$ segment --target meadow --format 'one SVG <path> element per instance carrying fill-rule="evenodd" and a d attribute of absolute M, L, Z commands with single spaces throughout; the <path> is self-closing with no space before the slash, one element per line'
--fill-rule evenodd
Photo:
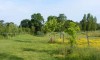
<path fill-rule="evenodd" d="M 70 48 L 68 41 L 68 37 L 69 36 L 65 35 L 65 41 L 66 42 L 62 43 L 63 40 L 59 38 L 59 34 L 56 34 L 55 41 L 55 43 L 49 43 L 48 40 L 49 42 L 49 38 L 50 36 L 48 34 L 43 36 L 35 36 L 27 34 L 20 35 L 14 36 L 16 37 L 11 37 L 7 39 L 4 38 L 0 39 L 0 60 L 100 60 L 100 38 L 99 31 L 95 32 L 89 32 L 90 40 L 90 46 L 87 45 L 87 40 L 86 40 L 84 32 L 82 35 L 82 33 L 78 34 L 76 45 L 76 47 L 74 48 Z"/>

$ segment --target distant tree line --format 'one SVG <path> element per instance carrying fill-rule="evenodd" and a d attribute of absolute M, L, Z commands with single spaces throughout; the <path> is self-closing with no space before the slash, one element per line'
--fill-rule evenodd
<path fill-rule="evenodd" d="M 11 36 L 12 37 L 16 35 L 20 32 L 18 26 L 13 23 L 13 22 L 6 23 L 5 24 L 3 20 L 0 20 L 0 35 L 4 36 L 5 37 Z"/>
<path fill-rule="evenodd" d="M 66 32 L 70 26 L 70 22 L 72 22 L 76 24 L 76 25 L 80 27 L 81 31 L 85 31 L 83 32 L 87 31 L 91 31 L 100 30 L 100 24 L 98 23 L 97 22 L 97 18 L 90 14 L 91 13 L 85 14 L 84 13 L 83 19 L 79 22 L 75 22 L 72 20 L 67 19 L 67 18 L 68 17 L 63 14 L 59 14 L 59 16 L 49 16 L 47 17 L 47 21 L 44 21 L 44 20 L 43 16 L 39 13 L 35 13 L 31 15 L 31 19 L 24 19 L 21 21 L 19 26 L 18 26 L 12 22 L 5 23 L 4 20 L 0 20 L 0 35 L 5 36 L 14 36 L 18 34 L 26 33 L 38 35 L 39 34 L 44 34 L 50 32 L 58 32 L 63 33 L 61 32 Z"/>
<path fill-rule="evenodd" d="M 84 16 L 82 20 L 80 22 L 82 32 L 83 31 L 93 31 L 97 30 L 97 18 L 95 16 L 94 18 L 92 14 L 91 16 L 90 12 L 89 14 L 86 15 L 85 13 Z"/>

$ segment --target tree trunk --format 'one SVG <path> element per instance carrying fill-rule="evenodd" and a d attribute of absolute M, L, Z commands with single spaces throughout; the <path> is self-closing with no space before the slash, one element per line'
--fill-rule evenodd
<path fill-rule="evenodd" d="M 51 36 L 50 38 L 50 43 L 54 42 L 53 41 L 53 38 Z"/>
<path fill-rule="evenodd" d="M 63 44 L 64 42 L 64 32 L 63 34 Z"/>
<path fill-rule="evenodd" d="M 88 31 L 86 31 L 86 35 L 88 46 L 90 45 L 89 42 Z"/>
<path fill-rule="evenodd" d="M 56 37 L 56 33 L 54 33 L 54 37 L 53 42 L 55 42 Z"/>
<path fill-rule="evenodd" d="M 60 40 L 61 38 L 61 31 L 60 33 Z"/>

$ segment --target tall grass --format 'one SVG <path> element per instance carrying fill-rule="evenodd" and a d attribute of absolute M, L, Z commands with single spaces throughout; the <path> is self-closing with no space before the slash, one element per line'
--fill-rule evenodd
<path fill-rule="evenodd" d="M 34 36 L 27 34 L 23 34 L 25 35 L 18 35 L 14 37 L 12 37 L 8 39 L 1 39 L 0 42 L 0 60 L 100 60 L 100 49 L 95 48 L 91 47 L 87 47 L 83 45 L 85 43 L 83 43 L 85 39 L 84 38 L 82 42 L 81 40 L 83 39 L 80 39 L 81 42 L 78 43 L 82 44 L 82 47 L 76 47 L 78 46 L 71 48 L 69 46 L 68 41 L 68 37 L 69 36 L 65 35 L 65 43 L 61 43 L 63 42 L 61 38 L 60 40 L 59 34 L 56 34 L 56 38 L 55 41 L 56 39 L 55 43 L 48 43 L 50 37 L 49 34 L 48 34 L 44 36 Z M 90 43 L 93 44 L 95 43 Z M 99 37 L 98 39 L 100 39 Z"/>
<path fill-rule="evenodd" d="M 66 60 L 100 60 L 100 50 L 98 50 L 94 48 L 87 47 L 85 48 L 73 48 L 71 53 L 70 54 L 66 54 L 65 59 Z"/>

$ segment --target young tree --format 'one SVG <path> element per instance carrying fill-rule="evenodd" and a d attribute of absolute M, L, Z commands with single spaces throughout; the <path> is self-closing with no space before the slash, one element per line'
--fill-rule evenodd
<path fill-rule="evenodd" d="M 69 42 L 71 47 L 73 47 L 76 42 L 76 35 L 79 30 L 80 30 L 79 26 L 74 23 L 75 22 L 70 22 L 68 28 L 67 30 L 66 28 L 66 32 L 70 35 L 70 41 Z"/>
<path fill-rule="evenodd" d="M 64 43 L 64 33 L 62 33 L 65 29 L 64 29 L 64 25 L 66 20 L 67 21 L 67 17 L 64 14 L 59 14 L 59 16 L 57 17 L 57 22 L 58 22 L 58 29 L 57 29 L 60 32 L 60 39 L 61 39 L 61 34 L 63 36 L 63 43 Z M 63 35 L 62 34 L 63 34 Z"/>
<path fill-rule="evenodd" d="M 55 32 L 56 28 L 57 30 L 58 23 L 57 25 L 57 20 L 58 19 L 54 18 L 53 19 L 46 22 L 44 26 L 44 28 L 47 32 Z M 54 42 L 53 39 L 52 35 L 50 38 L 50 42 Z M 51 34 L 52 34 L 53 33 L 51 33 Z M 54 33 L 54 35 L 55 35 L 55 34 Z"/>

